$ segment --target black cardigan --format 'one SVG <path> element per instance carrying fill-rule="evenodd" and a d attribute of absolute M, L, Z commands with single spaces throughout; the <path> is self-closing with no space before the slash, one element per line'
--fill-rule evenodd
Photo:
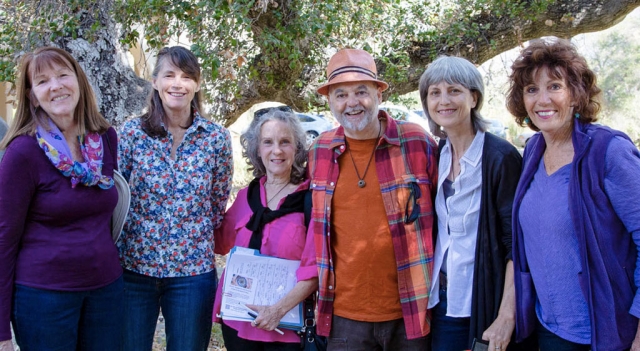
<path fill-rule="evenodd" d="M 504 289 L 506 265 L 511 258 L 512 244 L 512 206 L 513 200 L 522 169 L 522 157 L 515 147 L 505 140 L 487 132 L 485 136 L 482 155 L 482 173 L 481 200 L 475 257 L 470 325 L 470 332 L 468 344 L 471 345 L 474 338 L 481 339 L 483 333 L 493 322 L 497 318 Z M 509 346 L 509 351 L 515 346 L 512 341 Z M 443 139 L 439 146 L 445 145 Z"/>
<path fill-rule="evenodd" d="M 481 339 L 483 333 L 493 322 L 497 318 L 504 289 L 506 265 L 508 261 L 512 259 L 512 205 L 522 168 L 522 158 L 516 148 L 505 140 L 490 133 L 486 133 L 484 142 L 482 158 L 482 179 L 480 212 L 478 228 L 474 270 L 469 345 L 474 338 Z"/>

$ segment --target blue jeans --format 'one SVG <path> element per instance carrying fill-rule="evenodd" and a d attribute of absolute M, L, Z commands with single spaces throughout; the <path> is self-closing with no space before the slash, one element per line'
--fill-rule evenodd
<path fill-rule="evenodd" d="M 536 330 L 537 335 L 540 349 L 540 351 L 587 351 L 591 350 L 591 346 L 589 345 L 574 343 L 558 336 L 546 328 L 538 321 L 537 323 Z"/>
<path fill-rule="evenodd" d="M 439 292 L 439 302 L 432 310 L 432 316 L 431 335 L 432 341 L 431 345 L 433 350 L 442 351 L 455 351 L 468 350 L 471 345 L 469 345 L 470 325 L 470 318 L 464 318 L 450 317 L 446 316 L 447 306 L 447 293 L 445 287 L 440 287 Z"/>
<path fill-rule="evenodd" d="M 158 317 L 161 308 L 165 323 L 167 351 L 207 351 L 211 333 L 213 306 L 217 284 L 217 276 L 215 271 L 195 276 L 170 278 L 157 278 L 139 274 L 126 270 L 124 274 L 125 288 L 125 312 L 124 351 L 151 351 Z"/>
<path fill-rule="evenodd" d="M 104 287 L 88 291 L 55 291 L 28 287 L 21 285 L 15 285 L 12 312 L 12 320 L 16 339 L 21 351 L 72 351 L 76 350 L 109 351 L 118 350 L 122 339 L 122 325 L 124 310 L 124 291 L 123 278 L 121 277 L 114 282 Z"/>

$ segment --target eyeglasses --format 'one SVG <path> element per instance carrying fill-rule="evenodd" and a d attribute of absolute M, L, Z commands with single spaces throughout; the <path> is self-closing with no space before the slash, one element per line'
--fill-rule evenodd
<path fill-rule="evenodd" d="M 405 209 L 404 224 L 410 224 L 416 221 L 420 214 L 420 207 L 417 202 L 421 195 L 421 190 L 416 182 L 409 183 L 410 191 L 409 197 L 406 204 Z M 409 215 L 409 208 L 411 202 L 411 212 Z"/>
<path fill-rule="evenodd" d="M 293 112 L 292 108 L 286 105 L 282 106 L 280 106 L 264 108 L 258 110 L 254 112 L 254 119 L 258 119 L 269 112 L 274 110 L 291 113 Z"/>

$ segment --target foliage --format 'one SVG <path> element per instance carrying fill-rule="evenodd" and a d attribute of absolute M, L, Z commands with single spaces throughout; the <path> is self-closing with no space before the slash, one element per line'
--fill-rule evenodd
<path fill-rule="evenodd" d="M 63 47 L 66 41 L 81 37 L 91 41 L 96 40 L 96 35 L 101 25 L 97 18 L 102 11 L 104 1 L 77 0 L 59 1 L 46 0 L 38 1 L 25 1 L 3 0 L 0 9 L 0 58 L 0 81 L 13 83 L 15 79 L 15 72 L 17 60 L 25 53 L 43 45 L 55 45 Z"/>
<path fill-rule="evenodd" d="M 590 67 L 596 72 L 598 79 L 598 85 L 602 90 L 602 110 L 600 114 L 602 123 L 624 131 L 634 140 L 636 144 L 640 144 L 640 125 L 637 121 L 637 102 L 640 95 L 640 46 L 639 42 L 640 36 L 634 29 L 640 27 L 640 15 L 635 15 L 624 27 L 613 29 L 600 33 L 592 51 L 587 54 Z"/>
<path fill-rule="evenodd" d="M 459 37 L 472 37 L 489 24 L 480 25 L 471 21 L 473 14 L 492 11 L 510 16 L 528 16 L 537 12 L 525 11 L 524 3 L 489 0 L 461 0 L 457 2 L 440 2 L 377 0 L 276 1 L 272 0 L 192 0 L 184 1 L 156 0 L 118 0 L 113 9 L 113 17 L 121 26 L 121 42 L 133 47 L 143 37 L 149 50 L 156 50 L 168 44 L 173 39 L 184 44 L 190 43 L 192 49 L 201 59 L 209 92 L 223 93 L 226 99 L 235 99 L 242 88 L 241 82 L 263 76 L 269 84 L 268 89 L 278 90 L 290 82 L 281 76 L 297 77 L 296 84 L 303 88 L 305 71 L 317 66 L 325 59 L 327 48 L 363 47 L 379 55 L 386 69 L 384 78 L 391 82 L 407 79 L 404 73 L 409 63 L 406 48 L 414 41 L 434 40 L 437 36 L 445 46 L 455 46 Z M 5 59 L 0 67 L 0 80 L 13 81 L 14 59 L 24 51 L 48 41 L 53 42 L 62 37 L 90 39 L 100 22 L 95 22 L 87 29 L 81 25 L 87 15 L 102 2 L 87 0 L 55 1 L 20 1 L 4 0 L 2 11 L 2 48 L 0 55 Z M 543 10 L 547 0 L 534 1 Z"/>
<path fill-rule="evenodd" d="M 640 47 L 635 40 L 618 32 L 613 32 L 608 36 L 598 41 L 590 61 L 591 66 L 598 76 L 598 83 L 603 92 L 604 112 L 607 115 L 612 115 L 616 110 L 621 108 L 627 104 L 637 95 L 640 90 L 640 75 L 637 68 L 640 66 Z"/>
<path fill-rule="evenodd" d="M 382 78 L 392 84 L 387 96 L 395 98 L 415 88 L 416 78 L 430 60 L 442 53 L 463 55 L 479 63 L 494 55 L 505 47 L 521 41 L 526 26 L 536 28 L 526 35 L 538 35 L 542 31 L 553 32 L 561 21 L 551 21 L 548 27 L 535 25 L 552 13 L 549 6 L 563 7 L 562 19 L 570 22 L 584 4 L 565 0 L 438 0 L 434 1 L 414 0 L 111 0 L 104 1 L 90 0 L 2 0 L 0 11 L 0 57 L 0 81 L 14 81 L 16 59 L 25 51 L 47 42 L 63 47 L 66 41 L 81 38 L 90 42 L 99 39 L 103 25 L 117 25 L 119 41 L 125 48 L 135 46 L 144 41 L 144 49 L 151 55 L 165 45 L 188 45 L 200 59 L 204 72 L 204 86 L 214 113 L 224 119 L 233 119 L 253 104 L 269 100 L 287 103 L 300 110 L 323 105 L 325 101 L 316 96 L 314 88 L 324 80 L 323 67 L 328 57 L 337 49 L 348 47 L 362 48 L 374 53 Z M 108 12 L 114 23 L 95 20 L 96 14 Z M 575 30 L 571 22 L 563 27 Z M 618 11 L 617 16 L 623 16 L 625 11 Z M 626 7 L 638 6 L 631 2 Z"/>

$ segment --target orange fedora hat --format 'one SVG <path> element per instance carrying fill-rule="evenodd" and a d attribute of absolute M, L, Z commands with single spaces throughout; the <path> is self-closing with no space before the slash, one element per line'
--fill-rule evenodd
<path fill-rule="evenodd" d="M 332 56 L 326 69 L 328 81 L 317 89 L 318 94 L 328 95 L 329 86 L 340 83 L 349 82 L 370 81 L 375 82 L 383 91 L 387 89 L 389 85 L 385 82 L 377 79 L 377 69 L 373 58 L 367 51 L 356 49 L 342 49 Z"/>

